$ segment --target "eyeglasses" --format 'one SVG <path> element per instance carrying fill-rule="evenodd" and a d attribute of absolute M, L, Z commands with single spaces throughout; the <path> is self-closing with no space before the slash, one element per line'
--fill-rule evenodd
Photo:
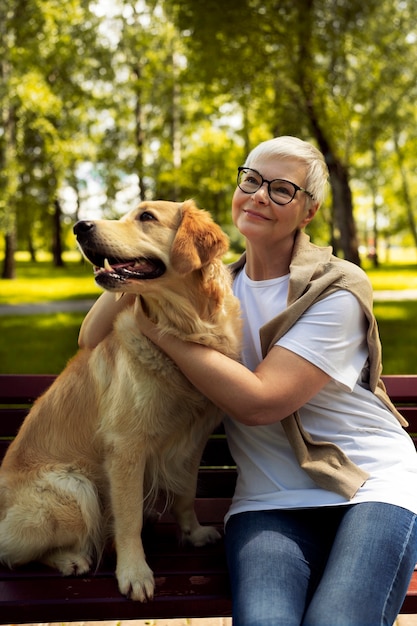
<path fill-rule="evenodd" d="M 275 179 L 271 181 L 266 180 L 259 172 L 253 169 L 245 167 L 238 167 L 237 186 L 245 193 L 250 194 L 254 193 L 261 188 L 265 182 L 268 186 L 268 194 L 272 201 L 279 205 L 285 205 L 291 202 L 296 195 L 297 191 L 301 191 L 307 194 L 310 198 L 314 199 L 311 193 L 305 189 L 289 181 L 282 179 Z"/>

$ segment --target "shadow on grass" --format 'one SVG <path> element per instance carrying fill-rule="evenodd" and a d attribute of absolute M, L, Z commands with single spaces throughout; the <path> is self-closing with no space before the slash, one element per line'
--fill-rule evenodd
<path fill-rule="evenodd" d="M 81 313 L 61 313 L 50 315 L 10 316 L 0 317 L 0 373 L 16 373 L 55 374 L 63 370 L 69 358 L 75 354 L 78 348 L 77 342 L 79 329 L 85 314 Z"/>

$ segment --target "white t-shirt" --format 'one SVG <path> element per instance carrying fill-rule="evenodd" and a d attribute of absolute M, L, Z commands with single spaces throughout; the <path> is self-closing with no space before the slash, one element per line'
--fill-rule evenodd
<path fill-rule="evenodd" d="M 373 501 L 395 504 L 417 513 L 417 455 L 411 439 L 395 417 L 361 380 L 361 373 L 367 361 L 366 322 L 360 304 L 350 292 L 340 290 L 311 306 L 277 344 L 301 356 L 327 373 L 332 378 L 323 389 L 298 411 L 304 428 L 314 439 L 334 443 L 357 465 L 369 473 L 370 477 L 350 502 L 337 493 L 322 489 L 300 468 L 280 422 L 264 426 L 248 427 L 230 418 L 224 419 L 230 449 L 238 468 L 238 480 L 232 504 L 226 518 L 235 513 L 251 510 L 265 510 L 279 508 L 303 508 Z M 259 332 L 259 328 L 286 308 L 289 276 L 263 281 L 251 281 L 243 269 L 234 281 L 234 292 L 241 302 L 244 325 L 244 340 L 243 363 L 253 371 L 262 359 Z"/>

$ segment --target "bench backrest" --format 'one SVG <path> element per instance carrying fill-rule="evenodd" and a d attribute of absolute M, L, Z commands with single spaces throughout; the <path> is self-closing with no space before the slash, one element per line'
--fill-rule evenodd
<path fill-rule="evenodd" d="M 49 375 L 0 375 L 0 459 L 2 458 L 11 440 L 16 434 L 33 401 L 48 388 L 56 377 Z M 205 498 L 230 498 L 233 492 L 236 478 L 234 463 L 229 451 L 223 429 L 220 427 L 212 436 L 208 442 L 202 459 L 198 490 L 198 496 Z M 417 375 L 402 375 L 398 376 L 385 376 L 384 380 L 390 397 L 409 423 L 408 429 L 417 448 Z"/>

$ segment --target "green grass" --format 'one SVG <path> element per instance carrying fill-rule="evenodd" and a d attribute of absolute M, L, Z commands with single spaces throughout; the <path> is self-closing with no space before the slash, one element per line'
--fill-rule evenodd
<path fill-rule="evenodd" d="M 375 269 L 364 264 L 364 268 L 370 279 L 374 290 L 390 290 L 417 289 L 417 264 L 401 265 L 395 264 L 385 265 Z"/>
<path fill-rule="evenodd" d="M 70 357 L 76 352 L 78 332 L 84 315 L 80 313 L 68 314 L 61 313 L 52 315 L 14 316 L 0 316 L 0 373 L 57 373 L 62 370 Z M 375 304 L 375 313 L 378 321 L 383 349 L 384 374 L 398 374 L 417 373 L 417 302 L 403 301 L 401 302 L 379 302 Z"/>
<path fill-rule="evenodd" d="M 65 366 L 68 360 L 77 350 L 77 339 L 79 330 L 84 314 L 80 313 L 61 313 L 52 315 L 10 316 L 0 316 L 0 373 L 59 373 Z"/>
<path fill-rule="evenodd" d="M 19 304 L 38 303 L 48 301 L 96 298 L 102 291 L 94 282 L 92 266 L 86 262 L 82 262 L 78 253 L 67 253 L 64 258 L 65 266 L 61 268 L 53 267 L 49 258 L 44 256 L 36 263 L 19 259 L 16 264 L 16 278 L 12 280 L 0 280 L 0 305 L 9 304 L 14 305 Z"/>
<path fill-rule="evenodd" d="M 383 351 L 383 374 L 417 374 L 417 301 L 402 301 L 394 302 L 390 301 L 388 302 L 378 302 L 374 304 L 374 311 L 378 322 Z"/>
<path fill-rule="evenodd" d="M 69 358 L 77 352 L 77 341 L 79 329 L 85 314 L 81 313 L 65 313 L 22 316 L 12 314 L 0 317 L 0 373 L 59 373 L 65 366 Z M 35 263 L 29 261 L 25 255 L 19 255 L 16 266 L 17 272 L 16 280 L 0 280 L 0 305 L 34 304 L 60 300 L 95 299 L 103 292 L 94 282 L 92 266 L 88 263 L 82 262 L 79 253 L 67 253 L 64 258 L 65 268 L 54 268 L 48 255 L 41 256 L 39 261 Z"/>
<path fill-rule="evenodd" d="M 69 313 L 20 316 L 12 314 L 0 317 L 0 373 L 57 373 L 62 370 L 68 360 L 77 351 L 77 337 L 84 313 Z M 0 304 L 24 304 L 66 299 L 95 299 L 101 292 L 94 282 L 91 266 L 81 262 L 78 254 L 67 255 L 65 268 L 53 268 L 48 257 L 35 264 L 20 256 L 17 265 L 17 279 L 8 281 L 0 280 Z M 417 373 L 417 301 L 375 302 L 375 312 L 379 325 L 383 348 L 384 374 Z M 409 264 L 391 264 L 375 269 L 365 267 L 375 289 L 417 289 L 417 266 Z"/>

